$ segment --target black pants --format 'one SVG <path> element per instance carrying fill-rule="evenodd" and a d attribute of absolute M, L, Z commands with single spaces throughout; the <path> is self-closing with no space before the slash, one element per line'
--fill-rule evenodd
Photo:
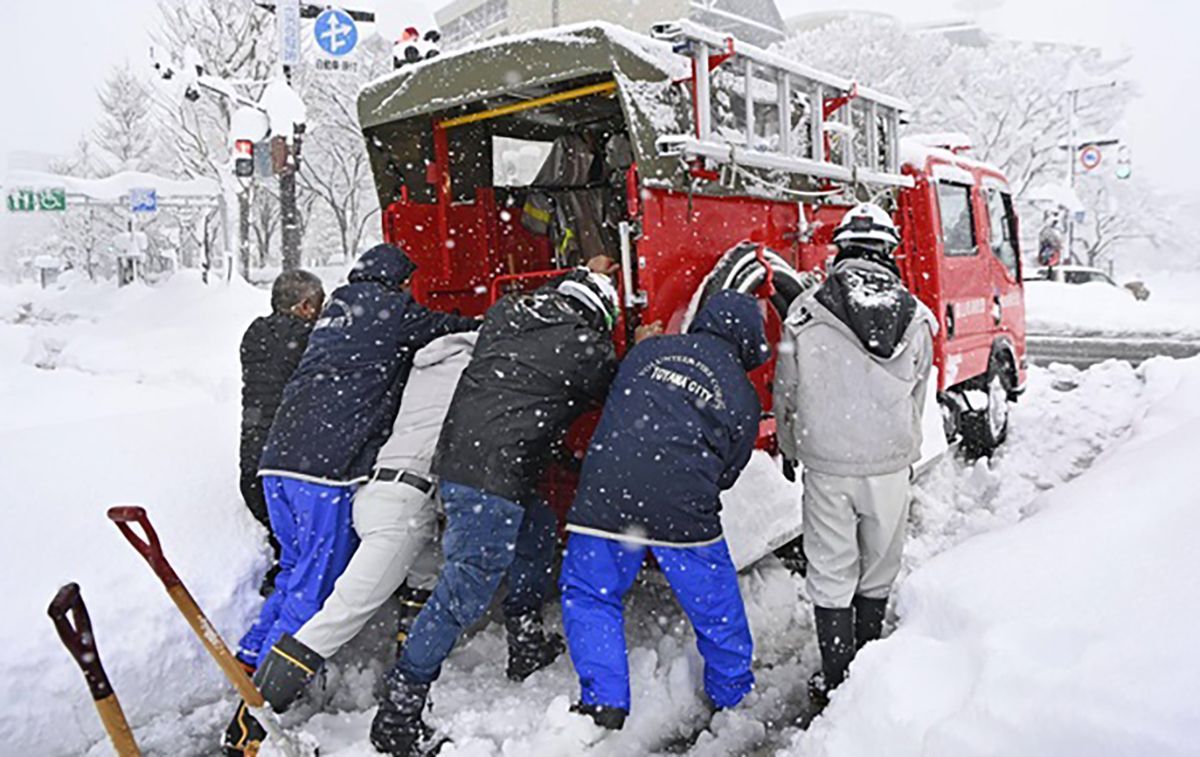
<path fill-rule="evenodd" d="M 267 528 L 269 536 L 269 542 L 274 554 L 274 561 L 278 562 L 280 554 L 280 546 L 275 537 L 271 524 L 261 481 L 258 477 L 256 470 L 249 470 L 243 467 L 239 483 L 243 499 L 247 507 L 255 518 Z"/>

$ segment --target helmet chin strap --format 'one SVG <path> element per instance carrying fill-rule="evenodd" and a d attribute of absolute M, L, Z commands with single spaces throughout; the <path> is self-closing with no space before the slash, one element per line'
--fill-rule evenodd
<path fill-rule="evenodd" d="M 891 253 L 891 249 L 886 249 L 882 247 L 874 247 L 858 242 L 853 242 L 837 246 L 839 250 L 834 260 L 834 265 L 847 260 L 857 259 L 878 264 L 883 266 L 899 277 L 899 270 L 895 260 Z"/>

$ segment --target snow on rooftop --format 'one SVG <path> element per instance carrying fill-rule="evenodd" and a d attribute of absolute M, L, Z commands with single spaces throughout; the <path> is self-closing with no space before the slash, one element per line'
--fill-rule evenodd
<path fill-rule="evenodd" d="M 953 133 L 906 136 L 900 140 L 900 157 L 902 165 L 910 165 L 921 170 L 925 170 L 931 158 L 950 165 L 947 167 L 941 166 L 936 169 L 945 173 L 954 173 L 953 167 L 965 173 L 975 170 L 1002 173 L 999 168 L 994 165 L 955 153 L 945 147 L 928 144 L 927 142 L 954 137 L 970 145 L 970 139 L 966 135 Z M 961 173 L 955 173 L 957 180 L 972 181 Z"/>
<path fill-rule="evenodd" d="M 514 44 L 541 42 L 547 41 L 578 45 L 594 44 L 595 40 L 581 33 L 591 31 L 599 31 L 609 40 L 631 51 L 648 63 L 660 69 L 673 78 L 686 76 L 690 70 L 686 59 L 674 52 L 670 43 L 654 39 L 611 23 L 599 21 L 589 21 L 491 39 L 407 65 L 399 69 L 367 82 L 362 89 L 366 90 L 386 85 L 399 77 L 406 77 L 423 68 L 487 49 Z"/>

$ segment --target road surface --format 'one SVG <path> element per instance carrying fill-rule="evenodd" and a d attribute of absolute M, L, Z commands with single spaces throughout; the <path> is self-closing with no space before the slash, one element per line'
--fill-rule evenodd
<path fill-rule="evenodd" d="M 1037 365 L 1047 365 L 1053 362 L 1065 363 L 1084 368 L 1109 359 L 1123 360 L 1136 365 L 1152 357 L 1160 355 L 1176 358 L 1185 358 L 1200 354 L 1200 340 L 1174 337 L 1148 335 L 1140 336 L 1072 336 L 1037 334 L 1028 334 L 1027 339 L 1027 352 L 1030 363 Z"/>

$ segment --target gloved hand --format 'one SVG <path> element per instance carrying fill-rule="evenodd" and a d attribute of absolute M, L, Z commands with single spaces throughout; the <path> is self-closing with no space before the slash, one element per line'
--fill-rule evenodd
<path fill-rule="evenodd" d="M 794 483 L 796 480 L 796 462 L 785 457 L 782 461 L 782 469 L 784 477 L 790 482 Z"/>

